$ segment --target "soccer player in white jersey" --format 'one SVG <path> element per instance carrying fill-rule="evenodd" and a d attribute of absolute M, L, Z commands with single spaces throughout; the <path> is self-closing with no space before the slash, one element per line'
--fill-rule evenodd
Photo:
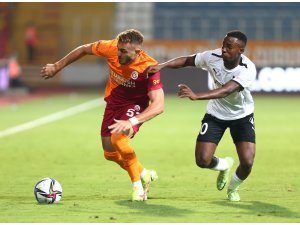
<path fill-rule="evenodd" d="M 234 163 L 232 157 L 219 158 L 214 155 L 218 144 L 227 128 L 229 128 L 238 156 L 240 162 L 227 187 L 227 198 L 231 201 L 240 201 L 240 197 L 238 191 L 239 186 L 250 174 L 254 161 L 256 145 L 255 144 L 254 111 L 254 103 L 249 89 L 256 77 L 256 68 L 253 62 L 243 54 L 247 43 L 247 36 L 239 30 L 228 32 L 225 37 L 221 48 L 191 55 L 179 57 L 157 65 L 148 68 L 149 73 L 156 72 L 164 68 L 180 68 L 188 66 L 197 67 L 208 71 L 214 82 L 214 86 L 213 90 L 199 93 L 195 93 L 186 85 L 180 83 L 178 95 L 182 98 L 186 97 L 192 100 L 209 100 L 206 113 L 202 121 L 202 126 L 197 139 L 195 150 L 195 154 L 196 164 L 200 167 L 220 171 L 217 180 L 217 189 L 222 191 L 229 179 L 230 170 Z"/>

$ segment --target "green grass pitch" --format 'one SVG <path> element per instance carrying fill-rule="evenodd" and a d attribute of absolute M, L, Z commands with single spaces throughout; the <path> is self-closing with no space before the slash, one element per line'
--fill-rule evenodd
<path fill-rule="evenodd" d="M 114 222 L 118 223 L 131 222 L 177 222 L 182 223 L 219 222 L 300 222 L 300 181 L 299 177 L 300 165 L 300 96 L 254 96 L 256 105 L 255 118 L 257 137 L 257 151 L 252 174 L 240 188 L 241 202 L 231 203 L 226 200 L 226 190 L 218 191 L 215 186 L 217 172 L 198 168 L 194 162 L 194 144 L 206 106 L 206 101 L 195 102 L 166 95 L 165 112 L 142 126 L 139 132 L 131 142 L 139 159 L 146 168 L 152 168 L 157 170 L 159 178 L 150 188 L 148 202 L 134 203 L 130 201 L 131 185 L 128 175 L 115 164 L 104 159 L 100 142 L 99 133 L 104 107 L 102 106 L 41 126 L 0 139 L 0 222 Z M 0 132 L 8 128 L 57 112 L 100 96 L 95 93 L 79 93 L 70 95 L 51 97 L 0 109 Z M 43 177 L 53 177 L 61 183 L 63 190 L 63 196 L 60 203 L 51 205 L 38 205 L 34 197 L 33 190 L 35 183 Z M 222 157 L 229 155 L 234 157 L 236 168 L 238 159 L 228 130 L 218 147 L 216 155 Z"/>

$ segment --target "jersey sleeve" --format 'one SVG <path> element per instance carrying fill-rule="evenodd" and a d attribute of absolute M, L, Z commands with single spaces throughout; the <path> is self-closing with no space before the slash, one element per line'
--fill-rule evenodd
<path fill-rule="evenodd" d="M 115 40 L 99 40 L 99 41 L 92 43 L 92 52 L 93 54 L 98 56 L 102 56 L 106 58 L 107 58 L 116 52 L 116 44 Z"/>
<path fill-rule="evenodd" d="M 148 92 L 159 89 L 163 87 L 163 85 L 160 78 L 160 72 L 158 72 L 152 75 L 149 75 L 148 82 Z"/>
<path fill-rule="evenodd" d="M 243 88 L 247 88 L 251 86 L 255 80 L 256 78 L 256 70 L 255 66 L 252 66 L 248 68 L 243 70 L 237 75 L 231 80 L 233 80 L 240 84 Z"/>
<path fill-rule="evenodd" d="M 195 66 L 198 68 L 207 69 L 207 65 L 208 59 L 211 54 L 210 51 L 206 51 L 202 53 L 197 53 L 195 59 Z"/>

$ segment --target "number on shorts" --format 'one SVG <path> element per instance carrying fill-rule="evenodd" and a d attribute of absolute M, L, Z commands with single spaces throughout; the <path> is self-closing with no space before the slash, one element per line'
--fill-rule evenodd
<path fill-rule="evenodd" d="M 135 111 L 137 110 L 133 109 L 128 109 L 126 114 L 128 117 L 132 117 L 136 114 L 138 114 L 140 113 Z"/>
<path fill-rule="evenodd" d="M 200 134 L 203 135 L 206 133 L 208 128 L 208 124 L 207 123 L 203 123 L 203 124 L 201 128 Z"/>

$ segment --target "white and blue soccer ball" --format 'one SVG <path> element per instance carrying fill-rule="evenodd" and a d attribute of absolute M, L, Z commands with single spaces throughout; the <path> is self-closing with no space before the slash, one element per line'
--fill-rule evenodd
<path fill-rule="evenodd" d="M 42 203 L 47 204 L 57 203 L 61 200 L 62 194 L 62 188 L 60 184 L 57 180 L 50 178 L 43 178 L 35 185 L 34 192 L 35 197 L 38 202 L 38 203 Z"/>

